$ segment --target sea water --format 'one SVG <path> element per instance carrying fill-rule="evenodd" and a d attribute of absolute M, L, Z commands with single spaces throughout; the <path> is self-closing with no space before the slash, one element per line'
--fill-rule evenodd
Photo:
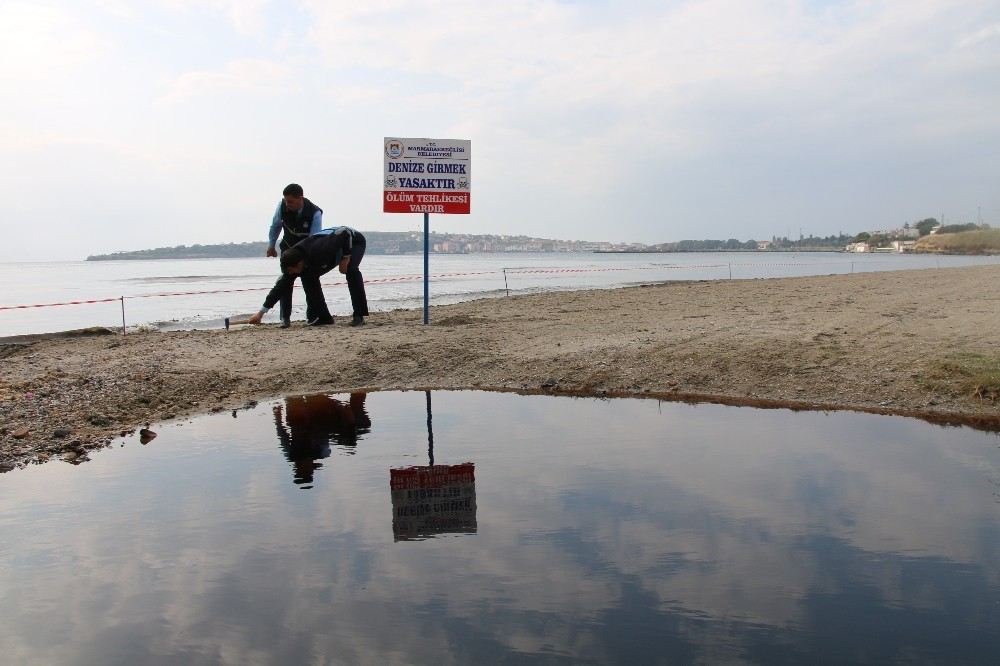
<path fill-rule="evenodd" d="M 521 663 L 995 663 L 1000 650 L 1000 436 L 889 416 L 768 410 L 625 399 L 607 400 L 470 392 L 287 396 L 251 409 L 152 426 L 159 436 L 144 445 L 129 436 L 77 466 L 58 461 L 0 475 L 0 638 L 6 663 Z"/>

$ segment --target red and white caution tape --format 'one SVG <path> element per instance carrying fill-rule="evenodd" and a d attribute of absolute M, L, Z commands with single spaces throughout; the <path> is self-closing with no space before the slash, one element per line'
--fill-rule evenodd
<path fill-rule="evenodd" d="M 18 309 L 39 308 L 111 302 L 121 302 L 123 298 L 127 300 L 145 298 L 185 296 L 262 291 L 272 289 L 268 286 L 256 287 L 208 290 L 161 292 L 142 294 L 135 294 L 122 297 L 105 298 L 52 303 L 0 306 L 0 311 Z M 364 281 L 367 284 L 381 284 L 423 280 L 423 274 L 415 274 L 383 278 L 378 278 Z M 477 272 L 462 272 L 431 275 L 430 279 L 435 279 L 499 273 L 501 271 L 481 271 Z M 296 288 L 301 287 L 297 283 Z"/>
<path fill-rule="evenodd" d="M 110 302 L 120 302 L 122 297 L 110 298 L 73 301 L 57 303 L 35 304 L 7 306 L 0 306 L 0 310 L 8 310 L 50 307 Z"/>

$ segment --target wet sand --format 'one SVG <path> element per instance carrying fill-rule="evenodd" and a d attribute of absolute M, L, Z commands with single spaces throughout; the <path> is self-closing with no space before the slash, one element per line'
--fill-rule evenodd
<path fill-rule="evenodd" d="M 610 396 L 653 396 L 668 399 L 827 410 L 848 409 L 915 416 L 939 422 L 1000 429 L 1000 407 L 994 386 L 978 384 L 967 368 L 979 362 L 996 363 L 1000 350 L 1000 265 L 829 276 L 738 281 L 674 282 L 624 289 L 565 292 L 482 300 L 432 308 L 430 326 L 422 325 L 422 311 L 401 310 L 374 314 L 362 329 L 350 328 L 342 317 L 332 327 L 310 328 L 299 322 L 286 331 L 271 325 L 214 331 L 91 335 L 37 340 L 0 346 L 0 470 L 55 458 L 84 461 L 89 451 L 148 424 L 201 412 L 239 409 L 250 401 L 291 393 L 394 389 L 484 389 Z"/>

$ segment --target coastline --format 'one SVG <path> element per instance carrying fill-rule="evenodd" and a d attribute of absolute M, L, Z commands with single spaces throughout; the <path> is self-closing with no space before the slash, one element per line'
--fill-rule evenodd
<path fill-rule="evenodd" d="M 226 331 L 146 332 L 126 335 L 55 336 L 0 347 L 0 471 L 52 459 L 87 460 L 87 452 L 144 426 L 203 412 L 238 409 L 252 401 L 285 394 L 358 390 L 475 389 L 615 397 L 629 396 L 793 409 L 851 410 L 917 417 L 943 424 L 960 424 L 1000 431 L 1000 403 L 991 385 L 977 386 L 969 364 L 995 364 L 1000 356 L 1000 266 L 989 266 L 729 281 L 671 282 L 609 290 L 573 291 L 471 301 L 431 308 L 431 325 L 423 326 L 419 309 L 374 313 L 362 329 L 350 329 L 342 318 L 335 326 L 313 329 L 297 323 L 287 331 L 272 325 Z"/>

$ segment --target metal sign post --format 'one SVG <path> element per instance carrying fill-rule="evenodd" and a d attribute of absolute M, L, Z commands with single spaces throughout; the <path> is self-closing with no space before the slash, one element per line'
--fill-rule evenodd
<path fill-rule="evenodd" d="M 424 213 L 424 323 L 429 324 L 431 319 L 430 312 L 430 295 L 431 291 L 430 284 L 431 278 L 430 273 L 431 259 L 430 261 L 431 251 L 431 228 L 431 213 Z"/>
<path fill-rule="evenodd" d="M 424 237 L 423 260 L 424 282 L 423 280 L 424 293 L 423 322 L 425 325 L 429 324 L 429 213 L 424 212 Z"/>
<path fill-rule="evenodd" d="M 443 214 L 469 214 L 471 203 L 471 142 L 466 140 L 385 137 L 384 145 L 383 213 L 424 213 L 424 324 L 429 324 L 429 263 L 430 241 L 429 216 L 431 212 Z"/>

